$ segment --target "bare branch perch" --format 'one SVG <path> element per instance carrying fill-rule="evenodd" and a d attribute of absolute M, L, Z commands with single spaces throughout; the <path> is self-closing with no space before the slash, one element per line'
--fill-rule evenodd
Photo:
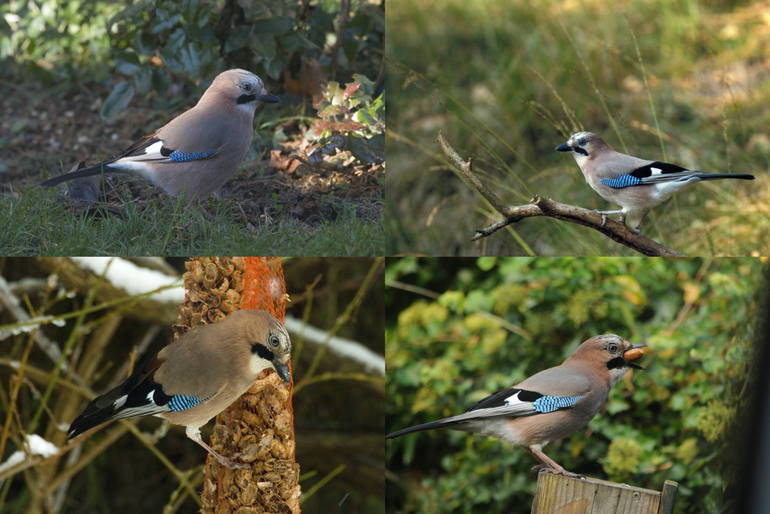
<path fill-rule="evenodd" d="M 545 216 L 586 226 L 597 230 L 614 241 L 642 254 L 648 256 L 684 257 L 684 255 L 643 236 L 637 234 L 624 224 L 607 218 L 602 227 L 602 215 L 594 211 L 553 201 L 536 195 L 527 205 L 515 206 L 508 206 L 476 176 L 473 170 L 473 158 L 465 162 L 449 143 L 443 133 L 439 132 L 438 140 L 445 154 L 455 166 L 491 205 L 502 215 L 504 219 L 484 228 L 476 230 L 476 235 L 471 239 L 474 241 L 486 237 L 507 226 L 529 217 Z"/>

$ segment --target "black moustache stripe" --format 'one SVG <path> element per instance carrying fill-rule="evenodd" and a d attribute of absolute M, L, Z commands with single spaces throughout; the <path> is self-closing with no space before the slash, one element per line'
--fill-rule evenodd
<path fill-rule="evenodd" d="M 256 101 L 257 99 L 256 95 L 251 94 L 253 95 L 242 95 L 238 98 L 237 103 L 240 104 L 248 103 Z"/>

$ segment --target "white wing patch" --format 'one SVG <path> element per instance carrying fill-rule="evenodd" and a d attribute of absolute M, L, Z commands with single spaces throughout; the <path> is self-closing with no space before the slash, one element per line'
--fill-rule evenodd
<path fill-rule="evenodd" d="M 145 155 L 150 155 L 156 158 L 161 156 L 161 150 L 163 146 L 163 141 L 159 141 L 149 146 L 145 150 Z"/>
<path fill-rule="evenodd" d="M 113 404 L 114 409 L 117 410 L 125 404 L 127 400 L 127 395 L 124 395 L 115 401 Z"/>
<path fill-rule="evenodd" d="M 519 399 L 519 395 L 521 391 L 517 391 L 515 394 L 505 399 L 504 402 L 507 406 L 524 405 L 524 404 L 531 405 L 532 405 L 531 402 L 525 402 Z"/>

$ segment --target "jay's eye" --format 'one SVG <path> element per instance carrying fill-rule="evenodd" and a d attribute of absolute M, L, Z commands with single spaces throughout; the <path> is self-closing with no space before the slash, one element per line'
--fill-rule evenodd
<path fill-rule="evenodd" d="M 269 338 L 269 342 L 271 346 L 276 347 L 278 347 L 280 343 L 280 341 L 277 335 L 271 335 Z"/>
<path fill-rule="evenodd" d="M 582 147 L 586 145 L 588 141 L 587 140 L 586 138 L 582 138 L 578 140 L 578 145 Z"/>
<path fill-rule="evenodd" d="M 611 343 L 608 347 L 609 351 L 614 354 L 615 353 L 618 351 L 618 345 L 615 343 Z"/>
<path fill-rule="evenodd" d="M 246 83 L 242 85 L 242 87 L 243 91 L 248 92 L 250 92 L 252 89 L 252 85 L 248 83 Z"/>

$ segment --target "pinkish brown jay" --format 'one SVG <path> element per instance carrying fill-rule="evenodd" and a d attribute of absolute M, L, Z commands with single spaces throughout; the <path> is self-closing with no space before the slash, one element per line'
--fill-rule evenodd
<path fill-rule="evenodd" d="M 267 93 L 261 79 L 252 73 L 241 69 L 232 69 L 219 74 L 203 95 L 195 107 L 178 116 L 166 125 L 145 136 L 117 155 L 94 166 L 63 174 L 43 181 L 41 186 L 50 186 L 75 179 L 117 171 L 131 172 L 151 182 L 171 196 L 204 199 L 217 190 L 234 174 L 248 150 L 252 140 L 254 115 L 259 102 L 274 103 L 281 101 L 275 96 Z"/>
<path fill-rule="evenodd" d="M 621 206 L 621 210 L 595 211 L 602 215 L 602 227 L 606 221 L 606 215 L 620 213 L 620 222 L 625 224 L 626 217 L 630 213 L 641 212 L 641 218 L 633 231 L 640 235 L 640 226 L 652 208 L 666 200 L 677 192 L 698 182 L 707 180 L 730 179 L 754 180 L 755 176 L 747 174 L 720 174 L 689 170 L 676 165 L 663 162 L 645 160 L 615 151 L 599 136 L 590 132 L 578 132 L 570 137 L 566 143 L 556 147 L 557 151 L 571 153 L 581 170 L 587 183 L 601 196 L 607 201 Z"/>
<path fill-rule="evenodd" d="M 584 479 L 583 475 L 567 471 L 543 453 L 542 448 L 548 443 L 571 435 L 585 426 L 599 411 L 604 404 L 612 387 L 622 379 L 630 367 L 645 370 L 633 361 L 643 356 L 642 343 L 631 343 L 613 333 L 594 337 L 586 341 L 560 365 L 540 372 L 510 388 L 499 391 L 475 404 L 466 413 L 400 430 L 387 435 L 386 440 L 415 432 L 444 428 L 490 436 L 527 449 L 541 464 L 532 468 L 532 475 L 543 468 L 551 473 Z"/>
<path fill-rule="evenodd" d="M 230 468 L 244 468 L 249 466 L 218 454 L 202 440 L 199 428 L 244 394 L 263 370 L 272 368 L 284 382 L 289 383 L 291 379 L 288 364 L 291 354 L 291 341 L 282 323 L 270 314 L 264 311 L 244 309 L 234 312 L 222 321 L 198 327 L 184 334 L 141 365 L 130 377 L 111 391 L 94 399 L 72 423 L 68 431 L 70 440 L 92 428 L 112 420 L 152 415 L 186 427 L 186 435 L 207 450 L 223 465 Z"/>

